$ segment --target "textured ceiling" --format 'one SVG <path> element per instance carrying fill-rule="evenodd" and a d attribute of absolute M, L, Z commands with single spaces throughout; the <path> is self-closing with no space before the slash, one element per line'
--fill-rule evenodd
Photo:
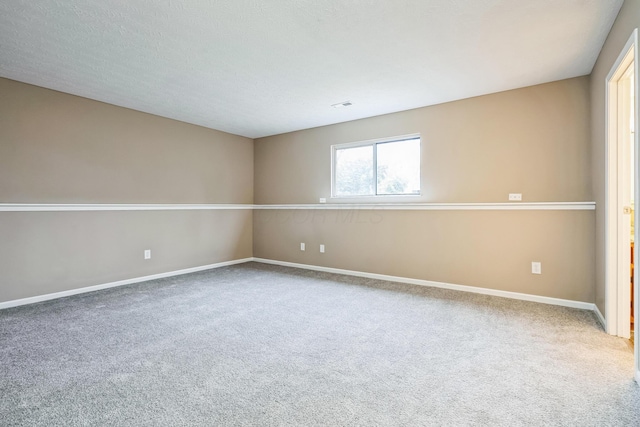
<path fill-rule="evenodd" d="M 179 120 L 250 137 L 258 137 L 388 113 L 567 78 L 589 74 L 623 0 L 183 0 L 10 0 L 0 2 L 0 76 Z M 349 99 L 354 106 L 336 109 L 329 106 Z"/>

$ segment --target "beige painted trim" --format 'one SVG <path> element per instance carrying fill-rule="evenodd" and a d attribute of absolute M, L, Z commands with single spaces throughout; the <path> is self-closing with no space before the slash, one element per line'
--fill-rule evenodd
<path fill-rule="evenodd" d="M 59 298 L 111 288 L 126 285 L 157 279 L 181 275 L 212 269 L 238 264 L 249 262 L 254 258 L 246 258 L 235 260 L 222 262 L 201 266 L 162 273 L 128 279 L 102 284 L 80 288 L 37 296 L 8 301 L 4 302 L 0 302 L 0 309 L 4 309 L 14 307 L 36 303 Z"/>
<path fill-rule="evenodd" d="M 309 270 L 333 273 L 388 281 L 408 284 L 446 289 L 494 296 L 540 303 L 594 311 L 596 308 L 595 304 L 585 302 L 561 299 L 528 294 L 484 288 L 417 279 L 386 275 L 318 266 L 266 259 L 260 258 L 253 258 L 253 261 L 261 263 L 291 267 Z"/>

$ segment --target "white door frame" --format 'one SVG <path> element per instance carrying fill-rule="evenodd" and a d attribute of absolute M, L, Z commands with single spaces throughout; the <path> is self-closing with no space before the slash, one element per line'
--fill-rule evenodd
<path fill-rule="evenodd" d="M 629 334 L 630 299 L 629 290 L 629 252 L 628 239 L 622 237 L 625 222 L 623 214 L 623 174 L 626 169 L 623 164 L 623 147 L 618 147 L 619 110 L 618 83 L 630 65 L 634 64 L 634 115 L 635 125 L 634 156 L 635 180 L 634 187 L 636 204 L 640 199 L 640 192 L 638 176 L 638 123 L 638 64 L 640 55 L 638 51 L 638 30 L 635 29 L 614 64 L 605 81 L 606 93 L 606 122 L 605 221 L 606 226 L 605 233 L 605 325 L 607 333 L 628 338 Z M 634 368 L 636 381 L 640 382 L 640 367 L 638 355 L 638 336 L 634 341 Z M 638 317 L 638 286 L 634 285 L 634 313 Z M 636 208 L 634 219 L 636 225 L 634 239 L 638 243 L 639 214 Z M 638 249 L 634 253 L 634 266 L 638 266 Z"/>

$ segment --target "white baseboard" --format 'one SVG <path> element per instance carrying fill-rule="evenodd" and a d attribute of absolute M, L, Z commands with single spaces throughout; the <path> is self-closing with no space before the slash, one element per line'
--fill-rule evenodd
<path fill-rule="evenodd" d="M 53 293 L 31 297 L 3 302 L 0 302 L 0 309 L 4 309 L 24 305 L 65 297 L 78 294 L 96 291 L 109 288 L 142 282 L 157 279 L 181 275 L 248 262 L 252 261 L 254 258 L 245 258 L 236 260 L 228 261 L 173 271 L 145 276 L 128 279 L 102 284 Z"/>
<path fill-rule="evenodd" d="M 595 304 L 589 303 L 528 294 L 440 282 L 356 271 L 273 260 L 251 257 L 168 272 L 134 278 L 86 287 L 3 302 L 0 302 L 0 309 L 13 307 L 45 301 L 109 288 L 180 275 L 254 261 L 256 262 L 346 275 L 431 287 L 481 294 L 568 307 L 594 311 L 604 326 L 604 319 Z"/>
<path fill-rule="evenodd" d="M 606 321 L 604 317 L 598 308 L 596 304 L 594 304 L 594 309 L 593 309 L 600 323 L 605 331 L 607 330 L 606 327 Z"/>
<path fill-rule="evenodd" d="M 597 307 L 591 303 L 527 294 L 462 285 L 431 281 L 379 274 L 325 267 L 281 261 L 259 258 L 253 258 L 253 261 L 263 263 L 304 269 L 325 272 L 348 275 L 416 285 L 432 287 L 488 295 L 560 306 L 589 310 L 593 311 Z"/>

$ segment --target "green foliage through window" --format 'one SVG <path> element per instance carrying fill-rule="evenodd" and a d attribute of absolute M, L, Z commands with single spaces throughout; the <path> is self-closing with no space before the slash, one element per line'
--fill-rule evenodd
<path fill-rule="evenodd" d="M 333 166 L 334 170 L 333 195 L 337 197 L 420 194 L 420 137 L 415 137 L 401 139 L 367 143 L 338 145 L 333 147 Z"/>

